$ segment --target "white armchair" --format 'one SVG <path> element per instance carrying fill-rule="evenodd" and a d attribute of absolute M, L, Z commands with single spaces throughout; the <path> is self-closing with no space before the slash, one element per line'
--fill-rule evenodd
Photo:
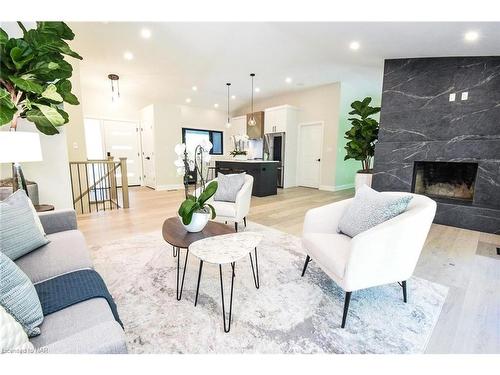
<path fill-rule="evenodd" d="M 243 221 L 246 228 L 246 216 L 249 214 L 253 184 L 253 176 L 246 174 L 244 183 L 236 197 L 236 202 L 215 201 L 213 196 L 208 202 L 214 206 L 217 215 L 216 219 L 220 221 L 229 222 L 227 221 L 234 222 L 235 230 L 238 231 L 238 223 Z M 211 181 L 217 181 L 217 178 L 216 178 Z"/>
<path fill-rule="evenodd" d="M 350 298 L 353 291 L 390 283 L 397 282 L 402 286 L 404 303 L 407 303 L 407 281 L 413 273 L 436 212 L 436 203 L 430 198 L 420 195 L 413 194 L 413 198 L 405 212 L 352 238 L 337 232 L 338 223 L 344 211 L 350 205 L 352 198 L 309 210 L 306 214 L 303 231 L 302 243 L 307 255 L 301 276 L 305 274 L 308 263 L 312 260 L 346 292 L 345 296 L 343 317 L 341 327 L 344 329 L 349 306 Z M 405 195 L 410 193 L 385 192 L 381 194 L 400 195 Z"/>

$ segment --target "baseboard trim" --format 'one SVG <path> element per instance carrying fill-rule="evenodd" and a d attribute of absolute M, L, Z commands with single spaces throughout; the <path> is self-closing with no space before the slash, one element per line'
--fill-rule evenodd
<path fill-rule="evenodd" d="M 169 184 L 167 185 L 159 185 L 155 187 L 156 192 L 157 191 L 176 190 L 183 189 L 185 185 L 181 184 Z"/>
<path fill-rule="evenodd" d="M 334 192 L 343 190 L 350 189 L 354 187 L 354 183 L 350 183 L 352 184 L 347 184 L 335 186 L 329 185 L 321 185 L 319 186 L 319 190 L 329 191 Z"/>

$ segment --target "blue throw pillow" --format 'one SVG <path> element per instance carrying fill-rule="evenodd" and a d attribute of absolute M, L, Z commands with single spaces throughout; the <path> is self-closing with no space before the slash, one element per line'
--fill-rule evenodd
<path fill-rule="evenodd" d="M 397 197 L 380 193 L 365 185 L 358 189 L 352 202 L 344 213 L 339 222 L 338 231 L 352 237 L 388 220 L 404 212 L 412 198 L 411 194 Z"/>
<path fill-rule="evenodd" d="M 0 202 L 0 251 L 7 255 L 10 259 L 14 260 L 48 243 L 48 242 L 37 214 L 29 198 L 23 190 L 18 190 L 5 200 Z"/>
<path fill-rule="evenodd" d="M 35 336 L 40 334 L 40 328 L 38 327 L 42 322 L 44 317 L 38 295 L 32 283 L 28 277 L 14 262 L 1 252 L 0 253 L 0 305 L 23 326 L 23 328 L 30 337 Z"/>

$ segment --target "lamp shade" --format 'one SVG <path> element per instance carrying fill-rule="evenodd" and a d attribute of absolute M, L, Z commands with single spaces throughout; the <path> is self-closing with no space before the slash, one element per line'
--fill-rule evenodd
<path fill-rule="evenodd" d="M 39 134 L 32 132 L 6 131 L 0 131 L 0 163 L 30 162 L 35 161 L 43 161 Z"/>

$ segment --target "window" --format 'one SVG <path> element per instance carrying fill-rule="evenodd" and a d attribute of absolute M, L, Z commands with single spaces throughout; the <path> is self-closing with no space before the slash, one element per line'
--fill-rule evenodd
<path fill-rule="evenodd" d="M 194 151 L 195 147 L 199 144 L 202 139 L 208 139 L 212 143 L 213 147 L 209 154 L 216 155 L 223 155 L 223 132 L 221 131 L 204 130 L 200 129 L 182 128 L 182 142 L 186 144 L 186 149 Z"/>

